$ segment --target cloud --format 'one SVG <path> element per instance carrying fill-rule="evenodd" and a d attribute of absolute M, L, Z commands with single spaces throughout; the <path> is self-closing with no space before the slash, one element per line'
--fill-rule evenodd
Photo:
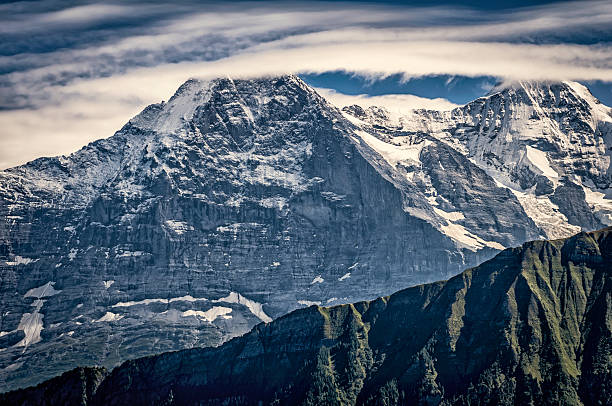
<path fill-rule="evenodd" d="M 341 6 L 328 3 L 312 6 L 273 7 L 264 2 L 256 4 L 243 3 L 242 7 L 208 7 L 206 12 L 198 8 L 184 6 L 168 7 L 133 4 L 129 6 L 89 5 L 55 11 L 44 17 L 44 13 L 34 13 L 25 24 L 26 15 L 20 17 L 19 27 L 23 27 L 23 38 L 8 38 L 5 44 L 27 41 L 24 45 L 26 52 L 14 49 L 9 58 L 0 58 L 0 66 L 7 74 L 5 80 L 12 83 L 44 79 L 50 84 L 61 83 L 77 78 L 107 76 L 135 68 L 190 61 L 208 61 L 231 56 L 250 48 L 273 42 L 279 47 L 295 47 L 362 42 L 366 44 L 380 42 L 485 42 L 532 43 L 535 37 L 548 42 L 563 41 L 564 33 L 579 30 L 582 34 L 591 32 L 612 34 L 609 23 L 612 19 L 612 4 L 597 2 L 570 3 L 510 12 L 488 13 L 445 7 L 416 8 L 358 5 L 344 2 Z M 92 36 L 90 27 L 77 32 L 68 24 L 54 25 L 64 28 L 65 33 L 50 33 L 42 20 L 62 20 L 58 15 L 105 20 L 122 12 L 125 25 L 120 25 L 116 18 L 108 20 L 109 28 L 99 27 Z M 31 42 L 49 45 L 38 52 L 28 52 Z M 27 30 L 45 28 L 38 38 Z M 7 18 L 0 27 L 10 25 Z"/>
<path fill-rule="evenodd" d="M 184 65 L 193 69 L 195 75 L 206 76 L 216 76 L 221 72 L 242 76 L 269 74 L 285 72 L 323 72 L 333 70 L 340 70 L 384 77 L 396 73 L 403 73 L 406 77 L 443 74 L 471 76 L 489 75 L 510 79 L 543 80 L 612 80 L 612 47 L 573 45 L 546 45 L 445 41 L 364 41 L 351 41 L 321 45 L 310 45 L 288 48 L 277 48 L 268 44 L 231 57 L 203 64 L 188 63 Z M 359 33 L 353 33 L 356 38 Z"/>
<path fill-rule="evenodd" d="M 0 112 L 0 126 L 2 134 L 0 138 L 0 168 L 8 168 L 44 156 L 53 156 L 71 153 L 89 142 L 112 135 L 130 115 L 134 115 L 139 111 L 136 103 L 122 103 L 118 100 L 107 102 L 93 100 L 89 99 L 84 101 L 73 101 L 55 105 L 51 104 L 34 110 L 27 109 Z"/>
<path fill-rule="evenodd" d="M 72 30 L 76 27 L 82 27 L 106 21 L 111 22 L 117 19 L 131 19 L 135 16 L 139 18 L 168 11 L 168 9 L 150 4 L 143 8 L 136 4 L 132 5 L 104 4 L 88 4 L 51 10 L 35 10 L 36 4 L 32 4 L 34 10 L 24 9 L 5 9 L 4 18 L 0 18 L 0 33 L 4 34 L 11 33 L 30 33 L 38 31 L 61 30 Z"/>
<path fill-rule="evenodd" d="M 412 110 L 419 109 L 440 110 L 450 110 L 459 106 L 453 103 L 446 99 L 442 98 L 431 99 L 408 94 L 389 94 L 377 96 L 372 96 L 364 94 L 356 95 L 349 95 L 338 92 L 333 89 L 321 88 L 314 88 L 318 93 L 335 106 L 339 108 L 356 104 L 364 108 L 372 106 L 377 106 L 386 108 L 390 112 L 399 115 L 407 114 Z"/>
<path fill-rule="evenodd" d="M 109 135 L 145 106 L 169 97 L 187 77 L 213 77 L 226 75 L 245 77 L 287 73 L 339 71 L 353 72 L 374 79 L 400 73 L 405 79 L 427 75 L 492 76 L 507 80 L 587 80 L 612 81 L 612 25 L 612 4 L 608 2 L 558 3 L 548 6 L 497 12 L 447 7 L 416 8 L 355 3 L 320 3 L 281 5 L 277 3 L 180 3 L 171 7 L 160 3 L 131 2 L 126 5 L 94 3 L 73 7 L 51 2 L 53 6 L 33 4 L 31 10 L 21 4 L 0 6 L 4 15 L 0 20 L 0 151 L 0 169 L 38 156 L 69 152 L 89 141 Z M 376 102 L 396 106 L 445 105 L 445 101 L 392 95 L 385 98 L 359 98 L 363 103 Z M 323 90 L 328 97 L 341 100 L 344 96 Z"/>

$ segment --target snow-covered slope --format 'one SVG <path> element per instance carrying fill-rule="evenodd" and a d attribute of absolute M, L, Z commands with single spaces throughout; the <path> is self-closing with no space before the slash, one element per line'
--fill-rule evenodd
<path fill-rule="evenodd" d="M 34 383 L 79 365 L 112 365 L 129 358 L 195 346 L 214 345 L 308 303 L 342 303 L 381 296 L 418 283 L 442 279 L 492 256 L 497 250 L 542 236 L 561 235 L 578 227 L 593 228 L 606 218 L 610 138 L 609 111 L 576 84 L 524 84 L 506 89 L 449 112 L 419 111 L 389 120 L 384 109 L 352 107 L 339 111 L 295 76 L 247 80 L 188 80 L 168 102 L 149 106 L 110 138 L 98 141 L 69 156 L 43 158 L 0 173 L 0 390 Z"/>
<path fill-rule="evenodd" d="M 456 153 L 486 173 L 486 178 L 502 189 L 511 192 L 518 200 L 524 211 L 540 230 L 542 237 L 562 238 L 582 229 L 593 230 L 612 223 L 612 170 L 611 166 L 612 128 L 611 109 L 595 99 L 583 85 L 573 82 L 553 83 L 539 82 L 519 82 L 496 90 L 489 95 L 449 111 L 417 110 L 400 117 L 388 113 L 382 108 L 372 107 L 366 110 L 351 106 L 344 109 L 345 115 L 371 134 L 381 134 L 381 127 L 393 133 L 392 138 L 379 137 L 389 148 L 395 143 L 402 149 L 409 149 L 415 137 L 428 137 L 434 149 L 444 143 Z M 475 235 L 482 236 L 485 230 L 466 225 L 467 214 L 460 209 L 454 217 L 464 216 L 457 222 Z M 421 179 L 431 168 L 417 164 L 418 170 L 409 172 L 410 179 Z M 414 153 L 404 155 L 415 161 Z M 404 170 L 393 163 L 398 172 Z M 453 203 L 451 212 L 458 209 Z M 489 201 L 492 208 L 498 205 Z M 372 136 L 362 138 L 367 142 Z M 434 207 L 436 200 L 430 201 Z"/>

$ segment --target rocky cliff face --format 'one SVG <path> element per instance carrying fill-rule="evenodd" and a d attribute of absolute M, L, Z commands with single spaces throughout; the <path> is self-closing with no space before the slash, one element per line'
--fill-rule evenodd
<path fill-rule="evenodd" d="M 598 232 L 582 233 L 564 240 L 529 242 L 518 248 L 505 250 L 494 258 L 447 281 L 414 287 L 377 300 L 327 308 L 315 306 L 293 312 L 268 324 L 260 324 L 243 337 L 236 338 L 216 349 L 192 349 L 127 362 L 109 373 L 95 369 L 78 369 L 37 387 L 8 394 L 0 400 L 17 405 L 34 404 L 48 393 L 51 404 L 113 405 L 118 404 L 219 405 L 223 404 L 382 405 L 417 404 L 444 405 L 485 404 L 508 405 L 520 404 L 581 405 L 608 404 L 612 380 L 610 360 L 612 356 L 612 227 Z"/>
<path fill-rule="evenodd" d="M 353 107 L 339 112 L 295 76 L 249 80 L 187 81 L 168 102 L 150 106 L 111 137 L 91 144 L 69 156 L 42 159 L 0 173 L 0 388 L 4 390 L 32 384 L 80 365 L 114 366 L 127 359 L 173 350 L 217 344 L 297 308 L 315 304 L 344 303 L 381 296 L 414 284 L 446 278 L 493 255 L 498 250 L 535 238 L 591 228 L 605 221 L 608 202 L 603 189 L 609 181 L 610 116 L 605 107 L 571 89 L 545 111 L 560 123 L 556 131 L 576 133 L 576 143 L 559 144 L 563 167 L 551 160 L 557 156 L 532 142 L 517 165 L 502 168 L 508 179 L 497 175 L 478 153 L 482 140 L 469 150 L 470 139 L 515 134 L 517 140 L 494 148 L 501 154 L 526 145 L 521 116 L 489 132 L 492 124 L 482 124 L 512 91 L 497 93 L 451 112 L 415 112 L 412 118 L 392 121 L 384 111 Z M 513 111 L 544 109 L 546 98 L 525 107 L 525 100 L 517 101 Z M 541 155 L 559 177 L 550 175 Z"/>

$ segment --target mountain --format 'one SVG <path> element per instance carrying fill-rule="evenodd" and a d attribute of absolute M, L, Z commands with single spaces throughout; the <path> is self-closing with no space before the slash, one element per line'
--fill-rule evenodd
<path fill-rule="evenodd" d="M 573 82 L 517 82 L 494 90 L 490 95 L 449 111 L 416 110 L 407 115 L 394 114 L 383 108 L 371 107 L 367 110 L 354 106 L 343 108 L 345 114 L 367 130 L 376 132 L 381 127 L 393 129 L 387 137 L 380 138 L 388 144 L 381 151 L 387 150 L 388 160 L 399 169 L 406 160 L 397 160 L 397 153 L 405 149 L 420 148 L 420 139 L 433 139 L 446 145 L 456 153 L 457 160 L 466 159 L 486 172 L 488 180 L 512 192 L 526 213 L 535 223 L 545 238 L 559 238 L 584 229 L 596 229 L 612 223 L 612 165 L 612 110 L 598 101 L 583 85 Z M 472 202 L 466 202 L 435 184 L 436 181 L 452 185 L 452 180 L 462 176 L 462 172 L 450 172 L 448 177 L 442 177 L 449 167 L 441 160 L 439 165 L 425 162 L 409 165 L 406 174 L 412 179 L 431 179 L 442 211 L 456 210 L 468 217 Z M 479 236 L 485 235 L 481 226 L 471 224 L 466 228 Z M 476 212 L 473 221 L 489 222 L 488 217 Z"/>
<path fill-rule="evenodd" d="M 406 117 L 393 117 L 381 109 L 352 106 L 340 111 L 295 76 L 255 79 L 188 80 L 169 101 L 151 105 L 111 137 L 90 144 L 69 156 L 42 158 L 0 173 L 0 391 L 34 384 L 83 364 L 112 367 L 128 359 L 193 347 L 217 345 L 254 327 L 311 304 L 339 304 L 374 298 L 417 284 L 447 278 L 494 256 L 500 249 L 543 237 L 559 237 L 609 224 L 610 111 L 575 83 L 516 84 L 449 112 L 417 111 Z"/>
<path fill-rule="evenodd" d="M 44 404 L 105 405 L 134 404 L 219 405 L 223 404 L 382 405 L 412 404 L 443 405 L 487 404 L 504 405 L 527 404 L 608 405 L 612 386 L 612 227 L 598 232 L 582 233 L 567 239 L 526 243 L 520 248 L 506 249 L 494 258 L 447 281 L 413 287 L 373 301 L 325 307 L 314 306 L 295 311 L 268 324 L 259 324 L 250 333 L 232 340 L 218 348 L 184 350 L 127 362 L 111 372 L 98 368 L 80 368 L 33 388 L 5 394 L 1 401 L 14 405 Z"/>

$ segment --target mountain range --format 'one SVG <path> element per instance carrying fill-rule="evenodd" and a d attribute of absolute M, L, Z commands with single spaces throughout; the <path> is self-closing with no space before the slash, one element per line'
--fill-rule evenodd
<path fill-rule="evenodd" d="M 328 316 L 341 323 L 364 316 L 365 310 L 349 305 L 327 309 L 307 306 L 349 303 L 383 296 L 410 286 L 445 279 L 528 240 L 563 237 L 612 224 L 611 164 L 612 110 L 598 102 L 582 85 L 572 82 L 511 83 L 452 111 L 417 110 L 401 116 L 379 107 L 333 106 L 295 75 L 268 78 L 189 80 L 166 102 L 151 105 L 112 136 L 89 144 L 72 155 L 39 159 L 0 173 L 0 392 L 35 384 L 78 366 L 100 365 L 110 369 L 128 359 L 195 347 L 214 346 L 297 309 L 308 307 L 290 317 Z M 461 393 L 443 381 L 430 386 L 432 399 L 451 399 L 443 393 Z M 101 380 L 102 370 L 79 370 L 71 373 Z M 341 401 L 361 396 L 362 389 L 343 389 Z M 359 337 L 364 334 L 359 323 L 350 321 Z M 321 385 L 329 386 L 328 377 L 321 368 Z M 368 349 L 362 363 L 375 362 Z M 275 328 L 264 324 L 253 331 Z M 425 289 L 432 294 L 439 283 Z M 422 354 L 424 366 L 431 355 Z"/>
<path fill-rule="evenodd" d="M 234 339 L 217 348 L 190 349 L 129 361 L 110 372 L 102 368 L 78 368 L 33 388 L 0 395 L 0 402 L 17 405 L 154 405 L 269 405 L 284 404 L 307 405 L 461 405 L 476 404 L 499 405 L 535 404 L 542 405 L 609 405 L 612 389 L 612 227 L 597 232 L 581 233 L 568 239 L 529 242 L 518 248 L 506 249 L 493 258 L 446 281 L 416 286 L 376 300 L 328 307 L 313 306 L 293 312 L 270 323 L 261 323 L 246 335 Z"/>

